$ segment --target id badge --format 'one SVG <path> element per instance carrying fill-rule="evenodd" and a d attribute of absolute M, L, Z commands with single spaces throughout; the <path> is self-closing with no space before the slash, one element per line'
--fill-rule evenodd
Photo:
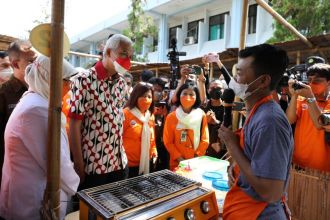
<path fill-rule="evenodd" d="M 183 143 L 181 142 L 186 142 L 187 138 L 187 131 L 186 130 L 182 130 L 181 133 L 181 137 L 180 142 Z"/>

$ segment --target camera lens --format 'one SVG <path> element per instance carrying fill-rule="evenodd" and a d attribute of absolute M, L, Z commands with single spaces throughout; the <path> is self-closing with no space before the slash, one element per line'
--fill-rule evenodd
<path fill-rule="evenodd" d="M 319 123 L 321 126 L 325 126 L 330 124 L 330 113 L 322 113 L 319 117 L 318 119 Z"/>

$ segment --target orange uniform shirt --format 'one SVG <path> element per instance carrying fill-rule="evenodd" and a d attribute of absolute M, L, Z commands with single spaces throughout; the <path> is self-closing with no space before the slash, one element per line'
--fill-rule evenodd
<path fill-rule="evenodd" d="M 130 167 L 134 167 L 139 166 L 140 161 L 141 149 L 141 137 L 142 133 L 143 123 L 129 111 L 130 110 L 126 108 L 123 110 L 125 119 L 124 118 L 123 127 L 123 144 L 128 160 L 128 166 Z M 157 156 L 157 153 L 155 141 L 155 135 L 154 128 L 155 126 L 154 117 L 153 114 L 150 118 L 149 122 L 150 132 L 151 132 L 150 137 L 150 158 L 153 156 Z"/>
<path fill-rule="evenodd" d="M 294 139 L 295 145 L 293 157 L 293 162 L 301 166 L 325 171 L 330 171 L 330 146 L 327 146 L 325 139 L 325 130 L 319 130 L 315 127 L 311 118 L 308 111 L 308 105 L 306 101 L 301 98 L 299 98 L 297 102 L 297 118 Z M 322 111 L 330 111 L 330 100 L 324 102 L 316 102 Z"/>
<path fill-rule="evenodd" d="M 67 135 L 69 131 L 70 119 L 68 116 L 68 114 L 70 110 L 70 96 L 71 96 L 70 92 L 68 92 L 63 96 L 62 101 L 62 111 L 66 117 L 66 127 Z"/>
<path fill-rule="evenodd" d="M 176 159 L 182 157 L 185 159 L 190 159 L 194 157 L 194 154 L 197 154 L 199 156 L 205 155 L 205 153 L 209 143 L 209 135 L 207 121 L 205 113 L 203 116 L 200 142 L 198 147 L 195 151 L 193 146 L 194 134 L 192 129 L 184 130 L 177 130 L 176 127 L 178 123 L 178 119 L 174 110 L 167 116 L 164 127 L 163 136 L 164 144 L 168 151 L 170 156 L 170 169 L 172 170 L 179 165 Z M 182 132 L 186 132 L 187 136 L 186 141 L 182 141 L 181 138 Z"/>

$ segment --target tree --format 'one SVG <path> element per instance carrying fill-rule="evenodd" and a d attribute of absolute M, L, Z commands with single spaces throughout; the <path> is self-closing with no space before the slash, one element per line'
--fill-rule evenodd
<path fill-rule="evenodd" d="M 136 54 L 140 54 L 142 49 L 143 43 L 143 38 L 150 36 L 155 37 L 157 36 L 157 28 L 154 24 L 153 19 L 149 16 L 145 15 L 144 11 L 143 10 L 143 3 L 147 2 L 144 0 L 132 0 L 131 3 L 132 10 L 128 15 L 129 28 L 124 30 L 123 34 L 129 37 L 134 43 L 133 47 Z M 134 55 L 133 59 L 136 60 L 144 61 L 144 59 L 139 58 L 135 55 Z"/>
<path fill-rule="evenodd" d="M 330 0 L 272 0 L 271 3 L 274 9 L 281 15 L 291 24 L 302 34 L 307 37 L 329 33 L 330 31 Z M 269 41 L 270 43 L 284 41 L 292 40 L 297 38 L 288 30 L 282 25 L 276 21 L 275 26 L 275 31 L 273 37 Z"/>

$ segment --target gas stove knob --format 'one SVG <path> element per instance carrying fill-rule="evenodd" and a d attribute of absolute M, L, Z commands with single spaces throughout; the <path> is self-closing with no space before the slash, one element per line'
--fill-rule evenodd
<path fill-rule="evenodd" d="M 185 215 L 184 213 L 185 219 L 186 220 L 195 220 L 196 218 L 194 210 L 190 208 L 189 208 L 185 210 Z"/>
<path fill-rule="evenodd" d="M 171 217 L 167 218 L 167 220 L 175 220 L 175 218 L 174 217 Z"/>
<path fill-rule="evenodd" d="M 208 201 L 205 201 L 201 202 L 201 203 L 200 207 L 203 213 L 205 214 L 209 213 L 210 209 L 210 205 Z"/>

